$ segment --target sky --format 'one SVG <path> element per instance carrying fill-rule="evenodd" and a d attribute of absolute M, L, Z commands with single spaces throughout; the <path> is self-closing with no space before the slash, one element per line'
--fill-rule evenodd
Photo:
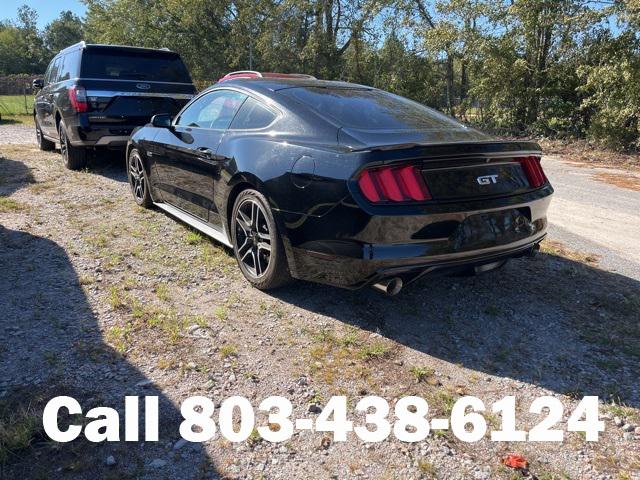
<path fill-rule="evenodd" d="M 17 11 L 19 7 L 26 4 L 37 11 L 39 16 L 38 22 L 38 26 L 42 28 L 59 16 L 60 12 L 66 10 L 70 10 L 78 16 L 83 16 L 86 10 L 85 5 L 78 0 L 2 0 L 2 8 L 0 12 L 0 21 L 5 20 L 15 20 L 17 17 Z"/>

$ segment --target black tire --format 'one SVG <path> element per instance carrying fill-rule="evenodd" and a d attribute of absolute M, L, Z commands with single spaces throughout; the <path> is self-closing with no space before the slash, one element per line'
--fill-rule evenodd
<path fill-rule="evenodd" d="M 86 167 L 87 163 L 87 152 L 85 148 L 81 147 L 74 147 L 68 140 L 65 127 L 63 122 L 60 122 L 59 127 L 60 150 L 66 167 L 71 170 L 80 170 Z"/>
<path fill-rule="evenodd" d="M 41 128 L 38 121 L 37 117 L 34 116 L 34 120 L 36 132 L 36 137 L 38 146 L 41 151 L 53 151 L 55 148 L 55 142 L 53 142 L 44 138 Z"/>
<path fill-rule="evenodd" d="M 275 289 L 291 282 L 292 278 L 288 268 L 285 250 L 272 213 L 265 196 L 253 189 L 242 190 L 235 201 L 231 219 L 231 234 L 234 253 L 239 266 L 246 279 L 255 287 L 261 290 Z M 252 210 L 249 218 L 247 208 Z M 257 205 L 259 208 L 253 213 Z M 268 246 L 268 260 L 266 254 Z"/>
<path fill-rule="evenodd" d="M 127 172 L 130 188 L 135 201 L 140 206 L 147 208 L 152 208 L 153 202 L 150 192 L 148 177 L 145 170 L 141 155 L 137 149 L 131 149 L 127 158 Z"/>

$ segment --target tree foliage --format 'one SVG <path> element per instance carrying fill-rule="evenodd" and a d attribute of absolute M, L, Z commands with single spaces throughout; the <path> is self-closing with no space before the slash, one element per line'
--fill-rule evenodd
<path fill-rule="evenodd" d="M 82 21 L 67 11 L 38 33 L 36 12 L 24 6 L 15 21 L 0 24 L 0 74 L 42 72 L 56 51 L 84 36 L 88 41 L 168 48 L 181 53 L 199 87 L 214 82 L 227 71 L 241 69 L 310 73 L 320 78 L 341 79 L 384 88 L 435 107 L 464 120 L 510 134 L 525 134 L 586 138 L 622 149 L 640 149 L 640 0 L 96 0 L 85 0 L 87 15 Z"/>

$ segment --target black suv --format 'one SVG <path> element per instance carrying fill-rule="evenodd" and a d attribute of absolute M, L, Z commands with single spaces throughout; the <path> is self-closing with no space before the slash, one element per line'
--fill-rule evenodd
<path fill-rule="evenodd" d="M 187 69 L 178 54 L 165 49 L 151 49 L 125 46 L 97 45 L 81 42 L 60 51 L 50 63 L 43 79 L 34 79 L 33 86 L 37 91 L 34 104 L 34 120 L 38 144 L 41 150 L 52 150 L 58 142 L 66 167 L 75 170 L 86 166 L 87 148 L 104 147 L 124 147 L 134 127 L 148 123 L 152 115 L 159 113 L 176 114 L 196 92 Z"/>

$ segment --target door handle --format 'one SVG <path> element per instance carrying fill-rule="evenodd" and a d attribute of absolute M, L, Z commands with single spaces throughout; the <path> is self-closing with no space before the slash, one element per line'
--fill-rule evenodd
<path fill-rule="evenodd" d="M 199 155 L 207 159 L 214 160 L 224 160 L 223 156 L 216 155 L 210 148 L 206 147 L 201 147 L 196 150 L 199 154 Z"/>

